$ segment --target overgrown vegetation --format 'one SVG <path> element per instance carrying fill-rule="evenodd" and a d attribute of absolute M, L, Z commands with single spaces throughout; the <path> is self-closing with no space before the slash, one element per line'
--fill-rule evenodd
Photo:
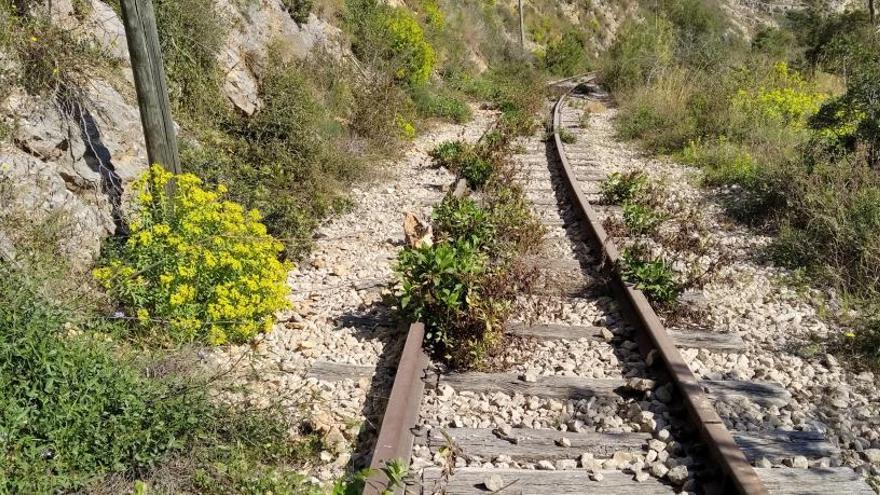
<path fill-rule="evenodd" d="M 67 235 L 62 218 L 17 223 L 15 213 L 4 210 L 0 223 L 4 232 L 18 232 L 3 252 L 0 269 L 0 385 L 0 491 L 12 493 L 94 492 L 101 493 L 127 493 L 139 486 L 151 493 L 265 493 L 318 493 L 296 470 L 314 460 L 322 446 L 317 438 L 303 434 L 290 438 L 296 427 L 279 409 L 253 410 L 214 400 L 207 387 L 213 377 L 203 376 L 193 358 L 185 350 L 167 355 L 146 350 L 137 342 L 128 340 L 124 321 L 107 317 L 100 294 L 90 289 L 91 284 L 67 264 L 57 248 L 59 238 Z M 0 195 L 5 199 L 10 191 L 0 179 Z"/>
<path fill-rule="evenodd" d="M 204 190 L 199 179 L 189 174 L 176 176 L 154 165 L 132 188 L 135 197 L 127 221 L 130 231 L 127 238 L 119 244 L 109 246 L 102 266 L 94 270 L 95 277 L 122 305 L 125 314 L 146 331 L 161 328 L 167 335 L 158 336 L 176 342 L 200 341 L 216 345 L 230 341 L 244 343 L 258 333 L 270 330 L 275 320 L 274 313 L 288 306 L 286 279 L 290 266 L 277 260 L 284 247 L 267 233 L 258 210 L 245 211 L 239 204 L 223 199 L 227 191 L 223 185 L 214 190 Z M 167 193 L 173 182 L 173 193 Z"/>
<path fill-rule="evenodd" d="M 503 326 L 516 293 L 527 288 L 529 278 L 519 262 L 522 256 L 539 246 L 543 235 L 543 227 L 533 215 L 522 191 L 512 180 L 512 171 L 506 162 L 512 139 L 518 133 L 532 132 L 538 100 L 524 97 L 531 79 L 522 79 L 518 82 L 510 81 L 497 98 L 505 104 L 496 130 L 488 133 L 476 144 L 454 141 L 442 143 L 431 153 L 436 163 L 458 173 L 475 191 L 472 195 L 460 198 L 450 195 L 433 211 L 434 242 L 407 248 L 399 256 L 397 269 L 400 282 L 400 308 L 410 321 L 422 321 L 426 326 L 426 345 L 433 354 L 457 368 L 479 367 L 491 351 L 501 342 Z M 513 126 L 509 115 L 516 115 Z"/>
<path fill-rule="evenodd" d="M 777 232 L 773 252 L 780 263 L 806 270 L 844 295 L 858 309 L 847 323 L 858 328 L 847 346 L 869 356 L 875 364 L 880 356 L 876 332 L 880 301 L 876 288 L 880 275 L 876 268 L 880 259 L 880 207 L 877 201 L 880 182 L 877 172 L 880 101 L 880 39 L 863 11 L 833 13 L 817 5 L 787 14 L 779 28 L 768 28 L 756 35 L 751 45 L 730 39 L 730 27 L 717 5 L 710 0 L 662 0 L 646 2 L 643 18 L 627 22 L 605 60 L 606 82 L 611 85 L 622 105 L 618 130 L 624 137 L 640 139 L 650 150 L 674 155 L 704 170 L 706 184 L 725 188 L 733 217 Z"/>
<path fill-rule="evenodd" d="M 13 233 L 14 254 L 0 251 L 0 492 L 177 493 L 310 494 L 322 491 L 297 473 L 317 463 L 322 441 L 301 429 L 291 410 L 250 408 L 223 402 L 219 376 L 203 376 L 196 358 L 203 344 L 246 343 L 271 326 L 274 312 L 285 307 L 285 257 L 295 259 L 308 252 L 313 230 L 322 218 L 346 208 L 345 185 L 361 176 L 365 160 L 393 151 L 435 119 L 461 123 L 471 118 L 470 101 L 488 101 L 503 114 L 496 129 L 471 149 L 476 157 L 457 170 L 480 192 L 465 200 L 449 200 L 436 211 L 437 237 L 432 247 L 409 248 L 401 260 L 401 271 L 431 284 L 411 284 L 410 315 L 427 314 L 436 350 L 460 367 L 474 366 L 495 342 L 513 294 L 528 282 L 516 260 L 540 241 L 541 230 L 520 190 L 512 186 L 503 159 L 513 136 L 533 132 L 542 96 L 542 76 L 535 66 L 561 76 L 586 64 L 586 39 L 569 34 L 551 42 L 541 61 L 522 53 L 508 33 L 515 27 L 508 6 L 477 0 L 454 2 L 421 0 L 401 9 L 371 0 L 337 2 L 344 29 L 359 59 L 352 64 L 316 52 L 312 60 L 296 60 L 280 41 L 253 68 L 259 77 L 259 105 L 235 109 L 223 94 L 224 76 L 217 62 L 233 24 L 211 0 L 154 0 L 173 112 L 179 124 L 185 174 L 174 179 L 156 168 L 132 187 L 131 215 L 119 238 L 110 240 L 95 274 L 103 294 L 88 273 L 50 272 L 61 265 L 57 252 L 39 260 L 24 259 L 41 251 L 19 241 L 43 240 L 44 226 L 26 235 L 34 220 L 19 212 L 0 211 L 3 233 Z M 97 75 L 117 82 L 116 63 L 85 31 L 61 29 L 38 1 L 0 4 L 0 93 L 19 85 L 32 94 L 80 104 L 81 85 Z M 317 6 L 311 0 L 283 0 L 295 22 L 304 24 Z M 337 484 L 333 493 L 359 493 L 363 472 Z M 390 463 L 384 473 L 398 486 L 406 470 Z M 87 1 L 71 3 L 77 20 L 92 14 Z M 44 244 L 57 247 L 65 235 L 58 234 Z M 0 138 L 8 138 L 11 128 L 1 123 Z M 119 0 L 105 0 L 119 13 Z M 481 76 L 479 64 L 486 62 L 490 69 Z"/>

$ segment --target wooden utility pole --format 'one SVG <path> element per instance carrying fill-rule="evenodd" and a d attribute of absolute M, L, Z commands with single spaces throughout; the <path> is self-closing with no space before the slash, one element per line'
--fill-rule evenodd
<path fill-rule="evenodd" d="M 524 21 L 524 15 L 523 0 L 518 0 L 519 13 L 520 29 L 520 33 L 521 45 L 524 50 L 525 48 L 525 38 L 526 40 Z"/>
<path fill-rule="evenodd" d="M 182 173 L 175 131 L 171 110 L 152 0 L 121 0 L 122 14 L 131 61 L 141 118 L 144 131 L 148 158 L 151 164 L 159 164 L 168 170 L 177 174 Z"/>
<path fill-rule="evenodd" d="M 869 13 L 870 19 L 872 26 L 875 25 L 876 20 L 875 1 L 876 0 L 868 0 Z"/>

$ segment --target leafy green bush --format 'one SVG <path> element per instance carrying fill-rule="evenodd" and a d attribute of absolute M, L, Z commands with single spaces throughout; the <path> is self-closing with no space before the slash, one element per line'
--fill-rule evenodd
<path fill-rule="evenodd" d="M 571 131 L 567 129 L 562 129 L 559 133 L 561 141 L 566 144 L 575 144 L 577 141 L 577 136 Z"/>
<path fill-rule="evenodd" d="M 650 206 L 636 203 L 630 203 L 628 202 L 623 204 L 623 217 L 625 225 L 630 233 L 636 235 L 649 235 L 655 233 L 666 217 Z"/>
<path fill-rule="evenodd" d="M 721 137 L 718 141 L 705 144 L 692 141 L 679 156 L 686 163 L 696 165 L 703 168 L 704 180 L 708 185 L 730 185 L 735 184 L 749 188 L 755 186 L 761 178 L 757 162 L 744 147 L 734 144 Z"/>
<path fill-rule="evenodd" d="M 450 242 L 441 242 L 425 247 L 404 249 L 399 256 L 397 269 L 401 283 L 400 307 L 405 317 L 411 321 L 422 321 L 426 326 L 426 345 L 436 355 L 443 358 L 455 366 L 467 368 L 478 362 L 500 333 L 506 306 L 483 295 L 483 283 L 488 271 L 488 259 L 470 239 Z"/>
<path fill-rule="evenodd" d="M 300 24 L 304 24 L 308 22 L 309 15 L 311 11 L 315 0 L 282 0 L 282 2 L 294 21 Z"/>
<path fill-rule="evenodd" d="M 0 49 L 12 64 L 5 62 L 0 69 L 0 92 L 6 95 L 13 84 L 20 85 L 31 94 L 47 96 L 71 97 L 71 91 L 90 77 L 103 72 L 109 73 L 115 65 L 113 59 L 94 42 L 75 35 L 72 30 L 64 28 L 52 19 L 45 9 L 29 2 L 4 2 L 0 7 Z"/>
<path fill-rule="evenodd" d="M 425 34 L 417 19 L 406 9 L 385 5 L 373 0 L 346 0 L 347 12 L 347 22 L 354 38 L 353 49 L 362 60 L 370 61 L 379 68 L 386 70 L 398 81 L 414 86 L 419 86 L 427 82 L 433 70 L 437 58 L 434 49 L 426 39 Z"/>
<path fill-rule="evenodd" d="M 489 150 L 484 147 L 472 145 L 458 141 L 440 143 L 431 153 L 435 165 L 445 167 L 466 179 L 472 188 L 482 188 L 490 179 L 495 171 L 494 158 Z"/>
<path fill-rule="evenodd" d="M 676 302 L 683 289 L 682 285 L 678 281 L 678 276 L 669 263 L 661 258 L 654 257 L 643 254 L 635 254 L 631 249 L 623 252 L 620 261 L 621 274 L 624 280 L 645 293 L 648 298 L 657 303 L 668 306 Z"/>
<path fill-rule="evenodd" d="M 136 195 L 129 221 L 130 235 L 121 246 L 110 246 L 104 264 L 94 271 L 95 278 L 116 297 L 129 315 L 146 328 L 167 323 L 168 337 L 177 342 L 198 340 L 216 344 L 245 341 L 261 331 L 269 331 L 274 321 L 274 312 L 288 306 L 286 278 L 288 267 L 277 259 L 283 249 L 280 243 L 268 235 L 257 210 L 246 212 L 239 204 L 222 200 L 226 189 L 221 186 L 214 190 L 201 189 L 201 180 L 189 174 L 175 176 L 155 166 L 131 187 Z M 173 179 L 174 191 L 170 195 L 165 191 Z"/>
<path fill-rule="evenodd" d="M 434 164 L 439 167 L 454 168 L 469 147 L 469 144 L 456 140 L 454 141 L 445 141 L 436 146 L 429 154 L 432 158 Z"/>
<path fill-rule="evenodd" d="M 439 118 L 460 124 L 469 121 L 472 117 L 472 113 L 470 108 L 466 103 L 449 92 L 440 90 L 427 86 L 414 89 L 411 94 L 416 110 L 421 116 L 432 118 Z"/>
<path fill-rule="evenodd" d="M 66 319 L 65 310 L 44 299 L 31 281 L 5 264 L 0 264 L 0 367 L 0 384 L 4 392 L 0 401 L 0 459 L 0 491 L 12 493 L 49 493 L 79 489 L 97 476 L 146 468 L 157 462 L 165 455 L 183 448 L 183 443 L 203 420 L 207 403 L 203 395 L 179 392 L 172 383 L 146 380 L 138 370 L 117 360 L 111 347 L 103 340 L 80 334 L 79 329 L 64 330 Z"/>
<path fill-rule="evenodd" d="M 587 57 L 584 40 L 575 32 L 569 31 L 547 45 L 543 60 L 545 69 L 551 74 L 558 76 L 570 76 L 586 69 Z"/>
<path fill-rule="evenodd" d="M 647 15 L 643 20 L 627 20 L 621 28 L 614 43 L 606 53 L 603 64 L 604 81 L 611 88 L 617 90 L 639 86 L 649 81 L 674 61 L 675 27 L 663 16 Z"/>
<path fill-rule="evenodd" d="M 637 171 L 625 173 L 616 172 L 609 175 L 600 185 L 600 193 L 605 203 L 612 204 L 621 204 L 633 201 L 637 199 L 647 192 L 650 186 L 648 178 L 644 173 Z"/>
<path fill-rule="evenodd" d="M 154 0 L 154 7 L 170 96 L 177 117 L 198 124 L 208 116 L 213 119 L 227 109 L 225 105 L 217 105 L 221 101 L 225 101 L 220 92 L 223 75 L 219 69 L 218 57 L 230 28 L 212 0 Z"/>
<path fill-rule="evenodd" d="M 345 155 L 340 142 L 344 135 L 327 114 L 327 108 L 316 98 L 314 90 L 304 76 L 304 68 L 281 62 L 274 53 L 270 53 L 269 63 L 264 72 L 260 90 L 264 106 L 251 117 L 230 114 L 216 127 L 197 128 L 197 141 L 182 142 L 182 159 L 185 171 L 191 172 L 211 183 L 235 184 L 230 197 L 248 208 L 261 210 L 270 233 L 284 242 L 287 256 L 294 259 L 304 254 L 310 246 L 312 233 L 320 219 L 343 208 L 342 186 L 352 180 L 362 169 L 362 161 L 356 157 Z"/>
<path fill-rule="evenodd" d="M 433 224 L 435 237 L 440 240 L 451 241 L 459 240 L 466 241 L 480 250 L 486 250 L 494 240 L 497 232 L 492 220 L 490 212 L 480 206 L 473 199 L 448 196 L 436 207 L 432 213 Z"/>

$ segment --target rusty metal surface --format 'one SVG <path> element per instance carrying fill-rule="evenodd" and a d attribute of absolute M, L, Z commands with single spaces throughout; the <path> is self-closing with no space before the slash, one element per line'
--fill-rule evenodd
<path fill-rule="evenodd" d="M 589 233 L 596 245 L 601 246 L 606 267 L 614 273 L 613 280 L 615 290 L 629 306 L 631 320 L 642 330 L 661 357 L 673 381 L 684 398 L 690 413 L 699 426 L 700 433 L 725 475 L 727 489 L 745 495 L 766 495 L 768 492 L 743 452 L 736 444 L 731 434 L 724 425 L 699 383 L 666 331 L 664 326 L 642 291 L 625 284 L 615 269 L 620 253 L 605 231 L 598 216 L 577 184 L 576 176 L 567 158 L 559 132 L 561 124 L 561 110 L 569 91 L 558 99 L 553 112 L 553 126 L 555 146 L 569 192 L 575 207 L 586 221 Z"/>
<path fill-rule="evenodd" d="M 409 465 L 414 439 L 413 433 L 418 421 L 422 396 L 424 391 L 423 377 L 429 364 L 429 358 L 423 350 L 423 342 L 425 331 L 423 323 L 414 323 L 410 327 L 398 366 L 391 392 L 382 422 L 370 466 L 373 472 L 368 479 L 364 491 L 364 495 L 380 495 L 386 491 L 388 480 L 380 470 L 388 461 L 399 460 Z"/>

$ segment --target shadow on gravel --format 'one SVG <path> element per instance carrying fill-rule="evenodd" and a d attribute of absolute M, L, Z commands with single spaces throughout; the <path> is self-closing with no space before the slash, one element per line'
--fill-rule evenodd
<path fill-rule="evenodd" d="M 386 302 L 378 301 L 358 311 L 345 313 L 335 320 L 340 327 L 354 328 L 356 337 L 363 341 L 380 341 L 383 346 L 376 368 L 376 372 L 371 381 L 361 413 L 364 420 L 354 444 L 353 455 L 347 467 L 348 472 L 356 472 L 369 466 L 377 435 L 394 379 L 397 366 L 406 336 L 406 326 L 397 321 L 394 312 Z"/>

